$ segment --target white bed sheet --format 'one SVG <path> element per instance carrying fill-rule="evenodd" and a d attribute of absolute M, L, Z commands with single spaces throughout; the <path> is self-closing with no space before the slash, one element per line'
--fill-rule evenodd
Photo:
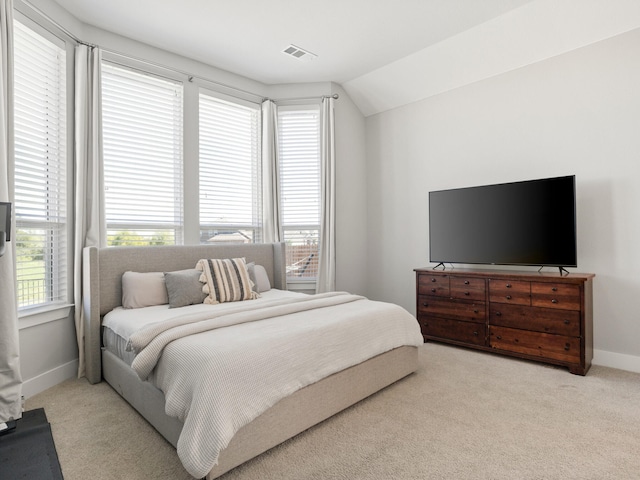
<path fill-rule="evenodd" d="M 144 327 L 151 324 L 168 320 L 179 315 L 209 311 L 222 311 L 232 309 L 237 306 L 237 302 L 231 302 L 214 305 L 200 304 L 171 309 L 168 304 L 134 309 L 126 309 L 122 307 L 118 307 L 105 315 L 102 323 L 103 329 L 102 343 L 105 348 L 131 366 L 136 352 L 127 351 L 127 345 L 132 334 Z M 302 293 L 275 289 L 271 289 L 260 294 L 262 296 L 250 302 L 265 303 L 280 299 L 302 297 L 307 295 Z"/>

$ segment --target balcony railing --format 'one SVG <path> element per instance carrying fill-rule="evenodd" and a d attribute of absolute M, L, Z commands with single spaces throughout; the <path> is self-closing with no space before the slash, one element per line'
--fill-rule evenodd
<path fill-rule="evenodd" d="M 17 284 L 18 306 L 21 307 L 26 307 L 46 303 L 47 301 L 47 291 L 45 279 L 27 279 L 25 280 L 18 280 Z"/>

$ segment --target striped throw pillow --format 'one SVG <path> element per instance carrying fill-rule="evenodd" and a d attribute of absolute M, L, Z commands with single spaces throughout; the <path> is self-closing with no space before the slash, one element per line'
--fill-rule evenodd
<path fill-rule="evenodd" d="M 258 298 L 260 295 L 253 291 L 253 285 L 250 279 L 246 263 L 244 258 L 235 258 L 231 259 L 200 259 L 195 268 L 201 271 L 200 281 L 205 284 L 202 290 L 209 295 L 204 300 L 204 304 L 215 304 L 228 302 L 248 300 Z"/>

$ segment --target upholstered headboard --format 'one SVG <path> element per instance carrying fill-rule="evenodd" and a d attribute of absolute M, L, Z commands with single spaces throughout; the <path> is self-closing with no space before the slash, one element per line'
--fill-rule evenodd
<path fill-rule="evenodd" d="M 285 246 L 282 242 L 272 244 L 247 244 L 172 246 L 85 248 L 83 252 L 83 312 L 86 378 L 92 383 L 101 382 L 101 321 L 103 316 L 114 308 L 122 304 L 122 274 L 127 271 L 146 272 L 166 272 L 194 268 L 198 260 L 204 258 L 231 258 L 244 257 L 247 262 L 254 262 L 265 267 L 271 284 L 274 288 L 286 289 Z"/>

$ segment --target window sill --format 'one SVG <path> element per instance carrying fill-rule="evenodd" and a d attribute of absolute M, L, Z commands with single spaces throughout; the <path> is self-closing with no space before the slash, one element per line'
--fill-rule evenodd
<path fill-rule="evenodd" d="M 19 330 L 29 328 L 43 324 L 68 318 L 71 312 L 73 305 L 71 304 L 60 304 L 54 305 L 27 309 L 18 312 L 19 321 L 18 322 Z"/>
<path fill-rule="evenodd" d="M 293 280 L 287 279 L 287 290 L 296 292 L 309 293 L 315 293 L 316 287 L 316 283 L 315 279 L 309 280 Z"/>
<path fill-rule="evenodd" d="M 315 285 L 316 283 L 316 278 L 309 278 L 291 277 L 287 277 L 287 280 L 286 278 L 288 284 L 302 284 Z"/>

